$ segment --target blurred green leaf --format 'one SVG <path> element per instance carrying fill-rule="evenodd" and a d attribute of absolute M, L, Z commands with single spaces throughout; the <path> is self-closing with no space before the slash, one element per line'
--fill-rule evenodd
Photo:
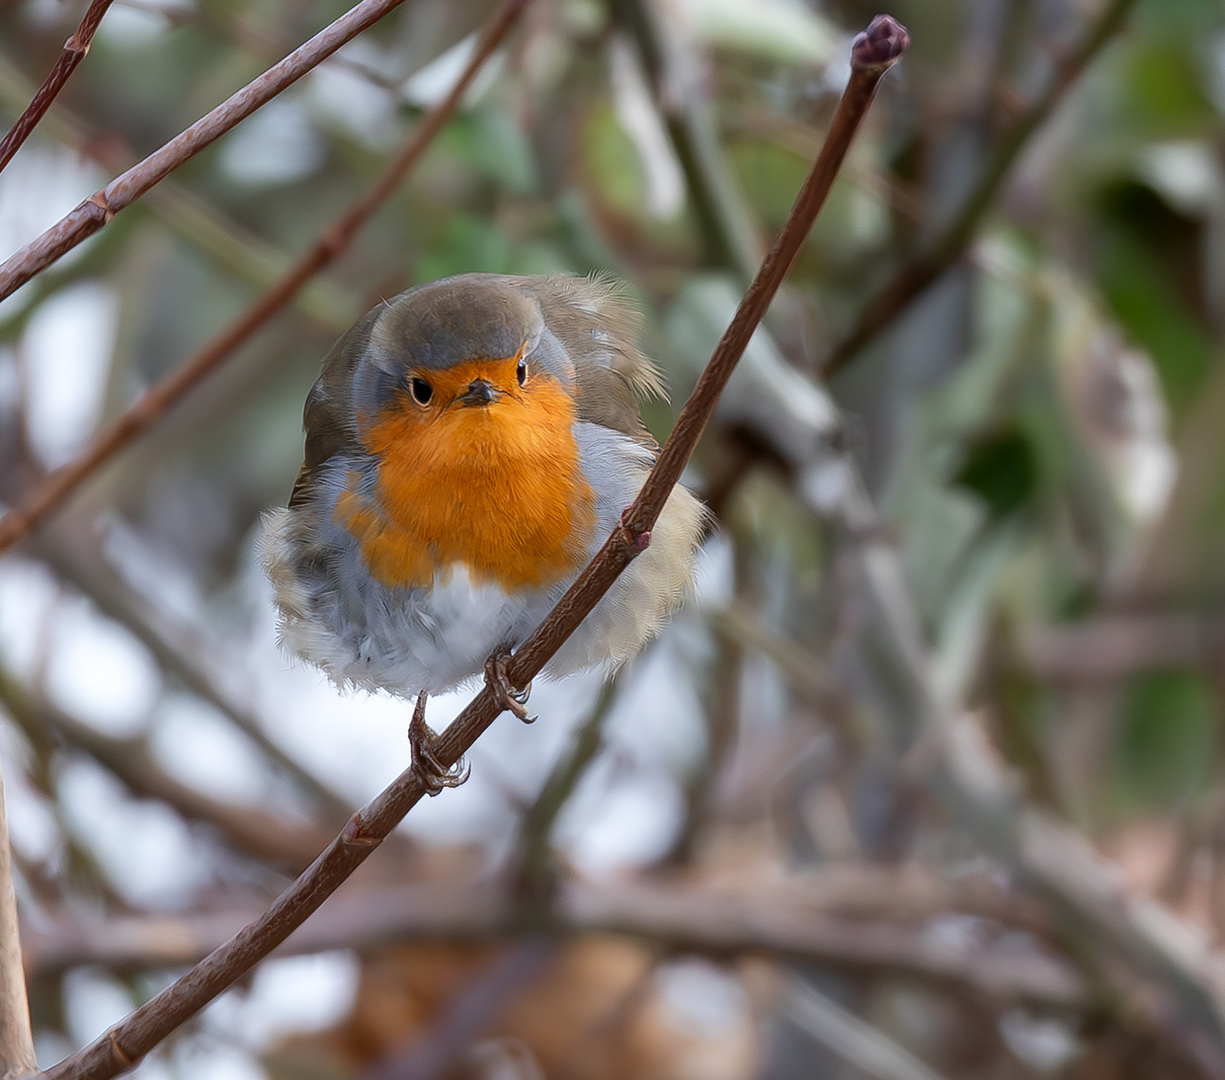
<path fill-rule="evenodd" d="M 807 173 L 810 163 L 797 153 L 768 140 L 747 138 L 739 138 L 730 145 L 730 156 L 742 188 L 764 223 L 771 228 L 778 228 L 784 219 Z"/>
<path fill-rule="evenodd" d="M 1175 137 L 1178 133 L 1196 131 L 1215 121 L 1217 113 L 1205 94 L 1193 56 L 1194 38 L 1178 37 L 1132 37 L 1126 49 L 1117 107 L 1127 115 L 1132 125 L 1167 138 Z"/>
<path fill-rule="evenodd" d="M 1038 486 L 1038 465 L 1029 440 L 1021 430 L 1013 428 L 979 439 L 967 447 L 965 461 L 954 477 L 954 482 L 972 491 L 985 501 L 992 518 L 997 520 L 1012 515 L 1033 499 Z"/>
<path fill-rule="evenodd" d="M 1188 307 L 1188 294 L 1193 294 L 1194 284 L 1180 281 L 1191 269 L 1199 235 L 1175 226 L 1175 218 L 1148 189 L 1131 185 L 1117 189 L 1107 198 L 1108 216 L 1098 232 L 1096 256 L 1099 284 L 1111 310 L 1130 336 L 1151 354 L 1173 415 L 1179 417 L 1193 398 L 1212 360 L 1213 344 L 1206 327 Z"/>
<path fill-rule="evenodd" d="M 1127 690 L 1116 741 L 1116 798 L 1130 809 L 1171 809 L 1184 804 L 1204 787 L 1216 763 L 1216 732 L 1219 722 L 1219 711 L 1212 690 L 1200 675 L 1185 671 L 1166 671 L 1136 677 Z"/>
<path fill-rule="evenodd" d="M 611 104 L 601 104 L 588 111 L 582 134 L 582 152 L 585 170 L 599 196 L 612 208 L 629 216 L 642 216 L 645 208 L 645 179 L 633 144 L 620 125 Z"/>
<path fill-rule="evenodd" d="M 449 123 L 432 148 L 432 153 L 447 153 L 453 155 L 480 175 L 494 182 L 501 188 L 518 195 L 531 195 L 538 186 L 538 179 L 531 151 L 522 128 L 500 107 L 488 106 L 458 116 Z"/>
<path fill-rule="evenodd" d="M 466 272 L 506 273 L 511 270 L 511 243 L 503 230 L 486 218 L 458 214 L 447 221 L 444 232 L 445 238 L 438 248 L 425 255 L 417 262 L 415 276 L 417 281 L 422 282 Z"/>

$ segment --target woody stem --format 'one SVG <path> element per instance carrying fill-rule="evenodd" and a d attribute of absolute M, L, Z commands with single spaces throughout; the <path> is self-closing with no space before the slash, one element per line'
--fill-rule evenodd
<path fill-rule="evenodd" d="M 23 113 L 0 142 L 0 170 L 4 169 L 40 121 L 79 64 L 83 61 L 89 51 L 93 37 L 103 17 L 113 0 L 92 0 L 76 31 L 65 43 L 59 58 Z"/>

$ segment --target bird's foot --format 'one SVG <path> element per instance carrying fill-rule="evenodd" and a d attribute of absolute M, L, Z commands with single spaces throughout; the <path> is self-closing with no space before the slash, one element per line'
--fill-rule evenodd
<path fill-rule="evenodd" d="M 461 757 L 452 767 L 443 766 L 435 754 L 434 746 L 437 736 L 425 721 L 425 705 L 428 695 L 423 691 L 418 696 L 408 732 L 413 770 L 421 781 L 430 796 L 436 796 L 445 788 L 458 787 L 468 779 L 471 769 L 465 757 Z"/>
<path fill-rule="evenodd" d="M 531 683 L 519 691 L 511 686 L 506 669 L 510 656 L 503 652 L 490 657 L 485 666 L 485 679 L 493 694 L 496 703 L 502 709 L 510 711 L 524 723 L 529 724 L 537 720 L 539 716 L 529 714 L 525 706 L 531 691 Z"/>

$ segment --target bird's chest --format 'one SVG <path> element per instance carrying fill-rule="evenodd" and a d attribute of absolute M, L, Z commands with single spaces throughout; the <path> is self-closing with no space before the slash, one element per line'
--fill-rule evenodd
<path fill-rule="evenodd" d="M 553 408 L 523 409 L 511 404 L 484 409 L 465 409 L 436 423 L 423 424 L 414 416 L 393 415 L 371 426 L 363 441 L 377 465 L 374 491 L 363 494 L 355 482 L 338 500 L 334 517 L 358 540 L 367 569 L 383 586 L 411 588 L 444 585 L 458 565 L 475 584 L 489 583 L 509 592 L 549 587 L 583 565 L 595 526 L 595 495 L 585 477 L 573 433 L 570 399 L 559 391 Z"/>

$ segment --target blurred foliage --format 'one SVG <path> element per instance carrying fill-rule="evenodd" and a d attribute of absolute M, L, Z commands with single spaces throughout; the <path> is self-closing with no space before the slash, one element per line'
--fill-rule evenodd
<path fill-rule="evenodd" d="M 1021 894 L 910 779 L 915 717 L 863 597 L 857 537 L 828 513 L 849 453 L 904 558 L 942 693 L 967 709 L 1030 796 L 1117 859 L 1123 881 L 1158 898 L 1215 943 L 1225 928 L 1221 659 L 1225 654 L 1225 11 L 1217 0 L 1142 0 L 1009 168 L 962 258 L 877 333 L 826 389 L 819 368 L 870 300 L 942 231 L 1104 1 L 925 0 L 894 5 L 915 44 L 883 87 L 822 216 L 686 476 L 716 512 L 699 606 L 617 684 L 641 724 L 611 723 L 552 841 L 562 877 L 601 818 L 664 836 L 619 868 L 750 884 L 852 868 L 923 869 L 954 885 L 972 877 Z M 645 310 L 644 342 L 668 375 L 672 399 L 645 412 L 661 438 L 806 172 L 844 82 L 848 38 L 876 9 L 853 0 L 538 0 L 420 165 L 345 254 L 191 398 L 98 478 L 61 518 L 0 564 L 0 704 L 23 909 L 40 917 L 222 909 L 269 896 L 301 860 L 251 853 L 221 813 L 114 770 L 131 753 L 229 804 L 326 833 L 338 809 L 378 789 L 334 778 L 294 737 L 285 663 L 272 657 L 269 605 L 252 565 L 261 510 L 285 500 L 301 457 L 300 406 L 330 343 L 368 307 L 415 283 L 464 271 L 609 273 Z M 226 325 L 362 192 L 458 69 L 454 59 L 494 6 L 486 0 L 412 0 L 116 218 L 106 230 L 0 305 L 0 498 L 7 504 Z M 670 948 L 602 942 L 568 947 L 541 1011 L 572 992 L 594 1026 L 641 999 L 647 1012 L 610 1036 L 609 1076 L 855 1076 L 783 1007 L 789 979 L 802 977 L 950 1078 L 1212 1076 L 1178 1039 L 1107 991 L 1076 1007 L 1037 1009 L 880 965 L 732 964 L 676 984 Z M 345 10 L 338 0 L 118 0 L 53 111 L 0 179 L 0 243 L 6 255 Z M 502 867 L 518 821 L 586 706 L 571 704 L 548 745 L 521 742 L 501 781 L 494 753 L 475 764 L 486 815 L 470 829 L 442 827 L 444 797 L 418 835 L 443 848 L 458 834 Z M 79 0 L 0 2 L 0 124 L 17 116 L 81 15 Z M 1114 970 L 1064 926 L 1053 932 L 949 902 L 949 910 L 895 918 L 924 941 L 1021 939 L 1028 956 L 1060 958 L 1100 988 Z M 493 950 L 428 953 L 441 981 L 402 1007 L 416 1019 L 356 1036 L 367 1015 L 336 1026 L 327 1053 L 347 1077 L 436 1021 Z M 210 725 L 230 731 L 260 796 L 191 774 L 169 746 Z M 110 820 L 174 837 L 182 887 L 135 888 L 124 844 L 97 831 Z M 107 690 L 105 657 L 70 662 L 73 603 L 149 669 L 147 692 Z M 33 998 L 47 1056 L 95 1034 L 70 1019 L 86 976 L 39 975 Z M 601 1075 L 519 1013 L 498 1039 L 503 1066 L 520 1044 L 560 1075 Z M 684 1013 L 705 999 L 736 1002 L 721 1059 L 708 1016 Z M 273 743 L 345 793 L 332 801 L 272 755 Z M 360 998 L 397 966 L 396 956 L 365 949 Z M 362 705 L 338 696 L 322 707 L 342 730 Z M 154 986 L 118 971 L 107 985 L 139 1000 Z M 75 801 L 96 788 L 107 809 L 92 826 Z M 413 878 L 418 864 L 388 855 L 384 875 Z M 95 729 L 115 743 L 111 760 L 85 736 Z M 311 1057 L 290 1040 L 277 1060 Z"/>

